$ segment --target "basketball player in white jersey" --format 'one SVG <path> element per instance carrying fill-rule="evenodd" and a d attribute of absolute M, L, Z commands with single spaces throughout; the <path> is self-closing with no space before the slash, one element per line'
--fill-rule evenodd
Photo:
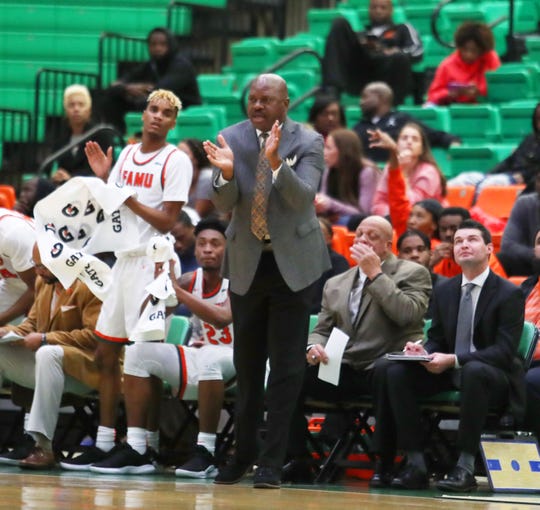
<path fill-rule="evenodd" d="M 161 381 L 167 381 L 181 399 L 198 399 L 199 423 L 199 432 L 194 456 L 176 470 L 178 476 L 194 478 L 210 478 L 217 473 L 214 457 L 216 435 L 225 389 L 234 380 L 232 315 L 228 296 L 228 280 L 221 277 L 220 270 L 226 243 L 224 224 L 217 220 L 207 219 L 199 222 L 195 228 L 196 241 L 195 254 L 200 267 L 195 271 L 182 276 L 175 287 L 177 299 L 192 311 L 192 336 L 187 347 L 167 343 L 147 342 L 136 343 L 127 349 L 124 362 L 124 389 L 128 428 L 127 433 L 127 445 L 122 449 L 115 449 L 108 458 L 89 467 L 92 472 L 141 474 L 154 472 L 156 468 L 152 462 L 152 455 L 148 448 L 158 450 L 159 416 L 159 403 L 161 396 Z M 155 437 L 153 444 L 148 440 Z"/>
<path fill-rule="evenodd" d="M 112 170 L 112 147 L 105 154 L 96 142 L 88 142 L 85 149 L 90 166 L 97 176 L 113 184 L 133 189 L 137 194 L 127 199 L 125 203 L 138 217 L 139 234 L 131 249 L 116 253 L 117 260 L 112 271 L 115 285 L 104 301 L 96 326 L 95 336 L 100 340 L 96 353 L 96 362 L 100 369 L 100 420 L 95 445 L 78 457 L 60 462 L 64 469 L 87 470 L 91 464 L 105 458 L 115 445 L 115 430 L 116 412 L 121 383 L 119 358 L 123 347 L 129 342 L 130 334 L 137 322 L 143 301 L 146 297 L 145 286 L 154 279 L 154 265 L 146 253 L 146 246 L 152 235 L 169 233 L 183 205 L 187 201 L 192 175 L 192 166 L 188 156 L 166 141 L 167 134 L 175 125 L 182 103 L 172 92 L 159 89 L 150 94 L 143 115 L 142 142 L 125 147 Z"/>
<path fill-rule="evenodd" d="M 0 208 L 0 326 L 19 321 L 27 313 L 34 301 L 34 291 L 35 273 L 32 252 L 36 238 L 32 219 L 12 210 Z"/>

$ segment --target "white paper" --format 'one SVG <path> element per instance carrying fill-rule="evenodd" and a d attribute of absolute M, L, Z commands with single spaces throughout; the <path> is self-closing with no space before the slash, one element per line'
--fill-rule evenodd
<path fill-rule="evenodd" d="M 7 343 L 9 343 L 24 339 L 24 337 L 16 334 L 13 332 L 9 331 L 9 332 L 4 335 L 4 336 L 0 337 L 0 344 Z"/>
<path fill-rule="evenodd" d="M 339 382 L 341 364 L 344 350 L 349 339 L 349 336 L 339 329 L 334 327 L 324 348 L 329 360 L 326 364 L 320 363 L 319 368 L 318 377 L 322 380 L 337 386 Z"/>

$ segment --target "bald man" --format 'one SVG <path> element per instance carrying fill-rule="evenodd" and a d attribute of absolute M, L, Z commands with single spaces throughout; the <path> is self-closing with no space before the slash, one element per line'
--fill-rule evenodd
<path fill-rule="evenodd" d="M 358 227 L 351 253 L 358 266 L 328 280 L 323 291 L 322 308 L 316 325 L 309 337 L 306 358 L 308 364 L 303 389 L 303 397 L 310 396 L 331 402 L 354 399 L 361 395 L 371 394 L 374 362 L 386 353 L 401 350 L 407 342 L 422 338 L 424 319 L 431 290 L 431 278 L 428 270 L 424 267 L 409 261 L 397 259 L 392 253 L 392 227 L 387 220 L 379 216 L 370 216 L 363 220 Z M 343 356 L 339 382 L 336 386 L 318 379 L 319 364 L 328 362 L 325 346 L 333 328 L 338 328 L 350 337 Z M 297 464 L 304 462 L 308 455 L 305 441 L 307 424 L 303 412 L 303 399 L 299 400 L 290 436 L 289 453 Z M 300 466 L 288 466 L 287 472 L 300 471 Z"/>
<path fill-rule="evenodd" d="M 0 328 L 0 337 L 12 332 L 22 339 L 0 345 L 0 373 L 18 385 L 35 390 L 30 413 L 25 416 L 24 428 L 26 433 L 24 440 L 12 451 L 0 456 L 0 464 L 18 464 L 22 467 L 32 469 L 49 469 L 55 465 L 55 457 L 52 450 L 52 443 L 63 393 L 67 392 L 84 395 L 99 387 L 99 373 L 94 361 L 94 352 L 97 344 L 93 332 L 100 309 L 102 304 L 79 279 L 68 289 L 64 289 L 57 279 L 42 263 L 38 248 L 34 244 L 33 259 L 36 273 L 35 300 L 26 319 L 21 325 Z"/>
<path fill-rule="evenodd" d="M 222 275 L 229 279 L 235 336 L 234 361 L 237 372 L 236 453 L 233 461 L 221 469 L 214 482 L 224 484 L 237 483 L 255 461 L 257 466 L 253 482 L 255 488 L 279 488 L 282 466 L 286 451 L 290 421 L 303 378 L 305 349 L 309 330 L 310 305 L 316 282 L 324 271 L 330 268 L 330 261 L 315 212 L 314 201 L 324 167 L 322 136 L 287 118 L 289 99 L 286 82 L 276 74 L 263 74 L 253 79 L 248 97 L 248 120 L 226 128 L 218 137 L 218 146 L 205 141 L 205 148 L 211 162 L 215 167 L 213 200 L 217 208 L 233 215 L 227 231 L 227 246 Z M 267 409 L 267 434 L 258 455 L 258 430 L 262 421 L 265 401 Z M 265 371 L 267 356 L 270 362 L 270 373 L 265 393 Z"/>
<path fill-rule="evenodd" d="M 392 90 L 385 82 L 378 81 L 367 84 L 362 91 L 360 98 L 360 106 L 362 113 L 362 119 L 352 128 L 361 138 L 366 157 L 377 162 L 386 162 L 389 157 L 388 150 L 377 147 L 370 147 L 368 131 L 379 129 L 387 133 L 396 141 L 403 126 L 409 122 L 414 122 L 420 125 L 426 134 L 431 147 L 447 148 L 451 145 L 462 143 L 460 138 L 447 132 L 433 129 L 407 113 L 400 111 L 396 111 L 393 107 L 393 101 L 394 95 Z"/>

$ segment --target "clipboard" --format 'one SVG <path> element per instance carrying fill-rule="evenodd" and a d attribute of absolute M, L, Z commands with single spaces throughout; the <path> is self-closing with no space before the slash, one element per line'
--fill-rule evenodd
<path fill-rule="evenodd" d="M 406 354 L 402 352 L 393 352 L 391 353 L 387 353 L 385 356 L 386 359 L 396 361 L 413 361 L 417 362 L 421 361 L 425 361 L 429 362 L 431 359 L 429 355 L 415 354 Z"/>

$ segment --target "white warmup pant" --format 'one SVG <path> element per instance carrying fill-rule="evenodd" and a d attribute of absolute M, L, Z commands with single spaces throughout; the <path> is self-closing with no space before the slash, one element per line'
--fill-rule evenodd
<path fill-rule="evenodd" d="M 33 352 L 18 345 L 0 345 L 0 372 L 8 379 L 21 386 L 35 390 L 29 419 L 27 432 L 39 432 L 52 441 L 56 427 L 62 396 L 66 392 L 83 395 L 93 391 L 81 382 L 65 374 L 63 370 L 63 350 L 60 346 L 46 345 Z"/>

